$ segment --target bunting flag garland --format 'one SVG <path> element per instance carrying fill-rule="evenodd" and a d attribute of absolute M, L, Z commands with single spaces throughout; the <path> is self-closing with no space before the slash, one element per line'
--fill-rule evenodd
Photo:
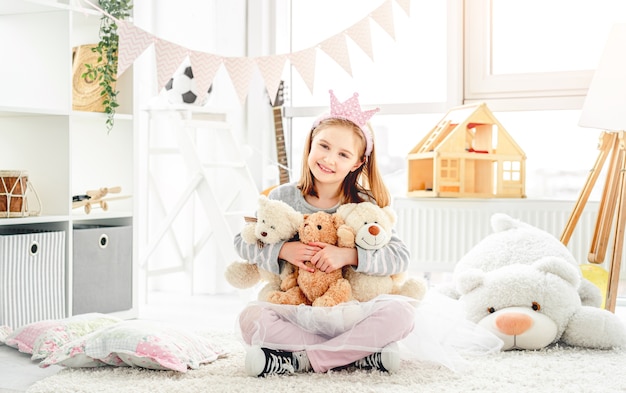
<path fill-rule="evenodd" d="M 244 57 L 226 57 L 224 60 L 224 64 L 239 98 L 241 104 L 244 103 L 247 96 L 250 82 L 254 68 L 254 62 L 252 58 Z"/>
<path fill-rule="evenodd" d="M 389 34 L 391 38 L 395 41 L 395 28 L 393 18 L 393 10 L 391 1 L 387 1 L 371 13 L 372 18 L 379 26 Z"/>
<path fill-rule="evenodd" d="M 397 3 L 406 14 L 408 16 L 410 16 L 410 0 L 396 0 Z"/>
<path fill-rule="evenodd" d="M 289 57 L 291 63 L 299 74 L 307 86 L 312 95 L 313 94 L 313 90 L 315 75 L 317 53 L 314 47 L 290 54 Z"/>
<path fill-rule="evenodd" d="M 154 37 L 144 31 L 125 21 L 120 21 L 118 25 L 119 44 L 118 47 L 118 64 L 117 75 L 118 77 L 133 63 L 135 59 L 145 51 L 148 47 L 154 43 Z"/>
<path fill-rule="evenodd" d="M 280 84 L 282 73 L 287 59 L 287 55 L 279 55 L 275 56 L 268 56 L 258 57 L 255 59 L 258 68 L 264 80 L 271 104 L 274 105 L 274 98 L 276 97 Z"/>
<path fill-rule="evenodd" d="M 380 26 L 392 39 L 396 41 L 393 11 L 393 1 L 410 17 L 410 0 L 386 0 L 367 16 L 345 30 L 309 48 L 291 53 L 257 57 L 222 57 L 214 54 L 194 51 L 177 44 L 158 38 L 126 21 L 117 21 L 119 38 L 118 69 L 118 77 L 147 49 L 154 43 L 155 47 L 158 86 L 159 90 L 164 86 L 188 55 L 201 96 L 206 94 L 219 68 L 223 64 L 242 104 L 246 101 L 250 84 L 255 68 L 260 72 L 269 96 L 273 99 L 276 95 L 285 65 L 288 60 L 301 77 L 312 94 L 314 85 L 317 56 L 317 49 L 325 53 L 352 77 L 352 67 L 347 44 L 347 36 L 373 61 L 374 57 L 372 46 L 372 33 L 370 25 L 370 19 Z M 106 14 L 102 9 L 87 0 L 77 0 L 87 2 L 94 8 Z"/>
<path fill-rule="evenodd" d="M 155 45 L 157 68 L 158 91 L 162 89 L 184 60 L 190 51 L 186 48 L 180 46 L 165 40 L 157 39 Z"/>
<path fill-rule="evenodd" d="M 372 61 L 374 60 L 372 44 L 371 35 L 370 23 L 368 19 L 364 19 L 357 23 L 347 30 L 346 34 L 369 56 Z"/>
<path fill-rule="evenodd" d="M 190 51 L 190 62 L 193 70 L 198 70 L 194 72 L 194 79 L 196 80 L 197 88 L 199 93 L 198 97 L 201 103 L 208 93 L 208 91 L 219 68 L 222 64 L 222 60 L 221 58 L 208 53 L 197 51 Z"/>
<path fill-rule="evenodd" d="M 347 45 L 344 34 L 338 34 L 326 40 L 320 44 L 320 49 L 324 51 L 327 54 L 338 64 L 352 77 L 352 74 L 350 60 L 348 53 Z"/>

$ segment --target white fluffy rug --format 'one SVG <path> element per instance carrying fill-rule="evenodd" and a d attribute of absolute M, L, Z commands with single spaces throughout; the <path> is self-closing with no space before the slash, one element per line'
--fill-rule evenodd
<path fill-rule="evenodd" d="M 514 351 L 473 358 L 468 369 L 461 373 L 455 373 L 445 368 L 429 364 L 404 361 L 400 371 L 391 375 L 375 372 L 353 371 L 332 372 L 325 374 L 301 374 L 263 378 L 248 377 L 243 371 L 244 357 L 243 347 L 228 333 L 217 333 L 212 336 L 225 349 L 230 350 L 230 355 L 198 369 L 182 373 L 129 368 L 66 369 L 31 386 L 27 393 L 128 392 L 170 393 L 221 392 L 251 392 L 255 393 L 267 391 L 291 393 L 368 392 L 519 392 L 626 392 L 626 350 L 602 351 L 588 350 L 558 346 L 540 351 Z"/>

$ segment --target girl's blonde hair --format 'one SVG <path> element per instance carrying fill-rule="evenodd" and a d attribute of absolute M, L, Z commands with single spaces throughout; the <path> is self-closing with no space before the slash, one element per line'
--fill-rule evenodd
<path fill-rule="evenodd" d="M 322 130 L 331 126 L 340 126 L 351 128 L 361 141 L 359 151 L 362 165 L 354 171 L 349 173 L 344 180 L 341 190 L 340 204 L 351 203 L 358 203 L 366 201 L 374 202 L 381 207 L 390 206 L 390 194 L 380 175 L 377 164 L 373 131 L 368 122 L 367 126 L 372 136 L 372 150 L 369 156 L 365 156 L 366 141 L 362 130 L 351 121 L 339 118 L 329 118 L 323 120 L 309 132 L 304 145 L 302 160 L 301 176 L 297 186 L 304 195 L 318 196 L 315 188 L 314 179 L 308 164 L 308 158 L 314 137 Z"/>

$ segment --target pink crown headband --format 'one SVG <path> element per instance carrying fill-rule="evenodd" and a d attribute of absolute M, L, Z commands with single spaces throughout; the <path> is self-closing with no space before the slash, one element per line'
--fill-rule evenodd
<path fill-rule="evenodd" d="M 371 133 L 367 126 L 367 123 L 374 114 L 380 110 L 380 108 L 376 108 L 371 110 L 363 111 L 361 109 L 358 98 L 358 93 L 354 93 L 352 97 L 341 104 L 334 94 L 333 90 L 329 90 L 330 96 L 330 114 L 324 114 L 317 118 L 313 124 L 313 129 L 317 127 L 321 121 L 332 118 L 337 118 L 351 121 L 360 128 L 365 138 L 366 142 L 365 156 L 369 156 L 371 153 L 373 145 L 373 141 Z"/>

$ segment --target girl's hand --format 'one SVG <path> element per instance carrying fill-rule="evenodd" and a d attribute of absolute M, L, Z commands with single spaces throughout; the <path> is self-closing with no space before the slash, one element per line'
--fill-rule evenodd
<path fill-rule="evenodd" d="M 325 243 L 317 242 L 312 242 L 307 245 L 321 248 L 311 259 L 311 262 L 321 271 L 329 273 L 348 265 L 358 265 L 358 253 L 356 248 L 351 248 L 339 247 Z"/>
<path fill-rule="evenodd" d="M 315 270 L 305 265 L 305 263 L 311 260 L 322 248 L 317 244 L 308 245 L 298 241 L 284 243 L 279 253 L 279 258 L 284 259 L 295 266 L 309 271 L 313 273 Z"/>

